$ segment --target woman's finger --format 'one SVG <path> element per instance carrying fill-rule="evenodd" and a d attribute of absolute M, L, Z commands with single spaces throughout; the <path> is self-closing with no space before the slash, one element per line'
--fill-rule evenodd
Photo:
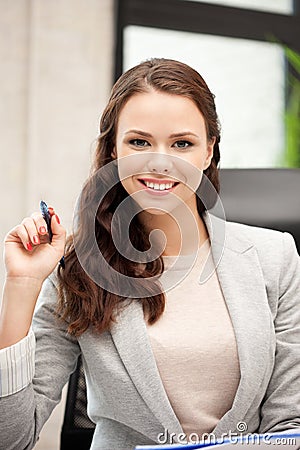
<path fill-rule="evenodd" d="M 33 249 L 33 245 L 32 244 L 29 236 L 27 230 L 24 225 L 20 224 L 21 225 L 17 225 L 10 233 L 10 236 L 14 236 L 13 237 L 14 242 L 16 238 L 21 241 L 21 242 L 26 250 L 30 251 Z M 10 239 L 8 238 L 7 240 L 9 241 Z"/>
<path fill-rule="evenodd" d="M 28 234 L 30 242 L 34 245 L 38 245 L 40 244 L 40 240 L 39 233 L 36 223 L 33 219 L 32 217 L 27 217 L 22 221 L 21 226 L 22 224 L 25 228 Z"/>
<path fill-rule="evenodd" d="M 48 210 L 50 214 L 51 218 L 54 214 L 55 216 L 55 211 L 53 207 L 52 206 L 48 206 Z"/>
<path fill-rule="evenodd" d="M 41 213 L 37 212 L 34 212 L 31 216 L 32 219 L 34 220 L 36 227 L 37 230 L 40 235 L 45 235 L 47 232 L 47 226 L 46 222 L 43 217 Z"/>
<path fill-rule="evenodd" d="M 51 218 L 51 229 L 53 234 L 52 241 L 52 245 L 56 247 L 62 255 L 64 254 L 64 250 L 66 237 L 66 231 L 64 227 L 60 224 L 60 220 L 57 214 L 54 214 Z"/>

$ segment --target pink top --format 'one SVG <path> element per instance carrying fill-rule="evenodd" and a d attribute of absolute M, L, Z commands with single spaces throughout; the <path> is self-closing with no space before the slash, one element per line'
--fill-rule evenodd
<path fill-rule="evenodd" d="M 188 256 L 181 256 L 177 262 L 177 268 L 171 267 L 177 257 L 164 257 L 165 271 L 170 270 L 166 285 L 170 287 L 170 279 L 179 280 L 183 278 L 184 272 L 192 266 L 191 261 L 195 261 L 192 269 L 178 286 L 169 290 L 166 295 L 166 307 L 163 315 L 155 324 L 147 326 L 150 341 L 158 369 L 167 395 L 175 413 L 187 437 L 192 433 L 196 433 L 199 439 L 205 433 L 210 433 L 224 414 L 231 408 L 240 379 L 240 373 L 236 342 L 232 324 L 215 270 L 205 284 L 199 284 L 199 278 L 202 267 L 206 260 L 211 261 L 209 240 L 205 240 L 195 259 Z"/>

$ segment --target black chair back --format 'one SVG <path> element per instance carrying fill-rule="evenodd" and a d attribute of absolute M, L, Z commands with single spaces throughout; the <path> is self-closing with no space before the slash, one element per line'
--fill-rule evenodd
<path fill-rule="evenodd" d="M 87 415 L 87 399 L 85 378 L 82 363 L 81 356 L 79 356 L 77 363 L 76 369 L 70 377 L 68 387 L 64 417 L 61 435 L 61 450 L 89 450 L 92 441 L 95 425 L 89 418 Z"/>

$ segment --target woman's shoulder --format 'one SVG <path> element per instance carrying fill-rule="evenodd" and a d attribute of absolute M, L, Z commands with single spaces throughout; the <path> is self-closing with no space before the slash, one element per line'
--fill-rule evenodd
<path fill-rule="evenodd" d="M 294 283 L 295 285 L 295 280 L 299 280 L 300 266 L 300 259 L 293 236 L 289 233 L 266 228 L 233 222 L 226 222 L 226 241 L 231 243 L 238 241 L 243 252 L 250 251 L 255 251 L 267 286 L 269 291 L 277 288 L 280 296 Z M 299 281 L 296 281 L 297 285 L 299 285 Z"/>
<path fill-rule="evenodd" d="M 241 238 L 243 238 L 257 242 L 264 242 L 265 240 L 278 241 L 282 240 L 284 232 L 277 230 L 243 223 L 230 221 L 226 221 L 226 233 L 232 233 Z"/>
<path fill-rule="evenodd" d="M 228 248 L 239 253 L 242 253 L 250 248 L 255 247 L 262 258 L 281 258 L 285 255 L 287 255 L 299 258 L 294 238 L 289 232 L 281 231 L 269 228 L 266 228 L 233 221 L 228 221 L 211 214 L 203 216 L 210 235 L 220 245 L 224 245 Z"/>
<path fill-rule="evenodd" d="M 226 221 L 226 234 L 229 240 L 232 238 L 239 241 L 248 242 L 249 247 L 254 245 L 261 257 L 269 259 L 280 258 L 278 259 L 287 258 L 287 262 L 289 258 L 299 258 L 294 237 L 289 232 L 255 226 L 236 222 Z"/>
<path fill-rule="evenodd" d="M 294 241 L 294 239 L 290 233 L 268 228 L 232 221 L 227 220 L 223 218 L 220 218 L 212 214 L 207 214 L 203 217 L 210 235 L 218 236 L 218 241 L 224 235 L 226 238 L 227 244 L 233 244 L 237 242 L 244 243 L 246 245 L 255 245 L 259 246 L 272 245 L 277 247 L 285 239 Z"/>

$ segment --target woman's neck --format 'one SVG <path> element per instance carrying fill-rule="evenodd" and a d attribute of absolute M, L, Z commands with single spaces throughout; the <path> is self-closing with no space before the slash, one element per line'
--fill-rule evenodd
<path fill-rule="evenodd" d="M 175 256 L 196 253 L 198 249 L 208 237 L 208 234 L 204 223 L 197 210 L 192 211 L 190 208 L 184 207 L 184 208 L 173 210 L 171 214 L 152 214 L 144 211 L 140 214 L 140 218 L 149 233 L 153 230 L 157 229 L 162 231 L 165 237 L 165 247 L 162 253 L 163 256 Z M 160 233 L 160 244 L 162 241 Z"/>

